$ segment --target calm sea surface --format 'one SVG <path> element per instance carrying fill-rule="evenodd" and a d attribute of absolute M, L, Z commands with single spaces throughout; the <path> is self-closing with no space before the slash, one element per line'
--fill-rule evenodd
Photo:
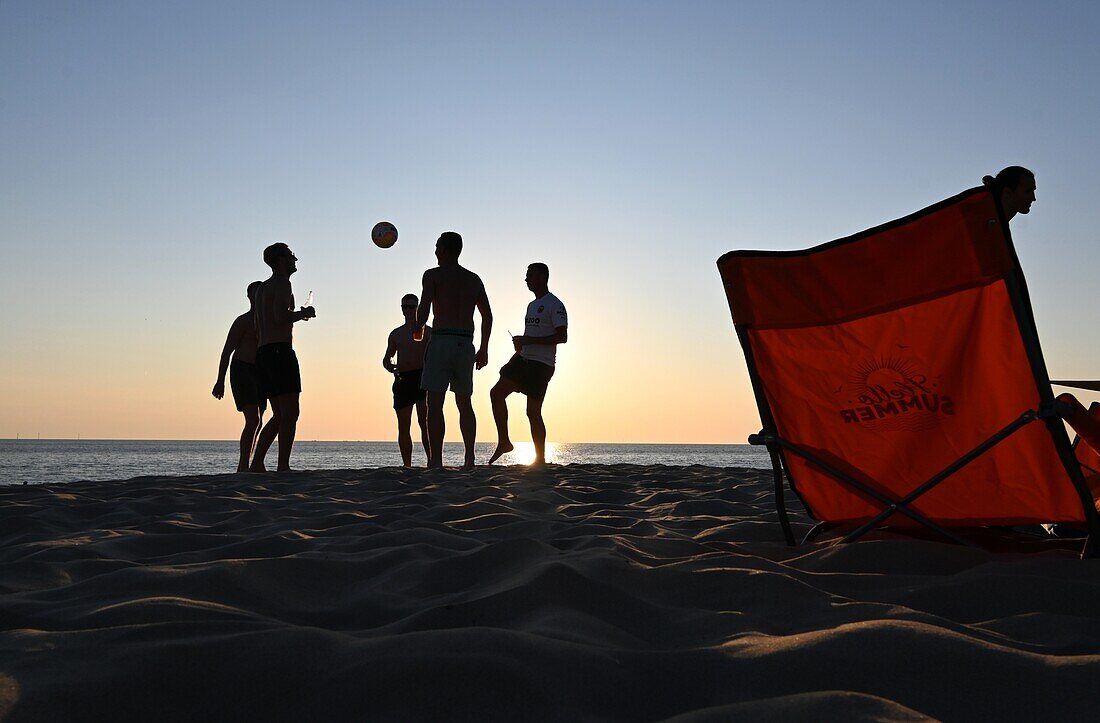
<path fill-rule="evenodd" d="M 236 441 L 0 440 L 0 484 L 11 484 L 123 479 L 148 475 L 194 475 L 235 472 L 238 451 Z M 721 467 L 771 468 L 765 449 L 743 445 L 570 444 L 550 444 L 548 460 L 555 463 L 703 465 Z M 299 470 L 318 469 L 355 469 L 394 466 L 401 464 L 396 442 L 319 442 L 299 441 L 294 446 L 292 466 Z M 517 443 L 517 451 L 502 458 L 500 464 L 526 463 L 533 454 L 529 444 Z M 462 446 L 448 442 L 444 455 L 445 465 L 461 465 Z M 484 463 L 493 450 L 493 444 L 479 443 L 476 450 L 477 462 Z M 422 447 L 414 450 L 413 465 L 423 466 L 425 462 Z M 270 469 L 275 465 L 275 446 L 266 460 Z"/>

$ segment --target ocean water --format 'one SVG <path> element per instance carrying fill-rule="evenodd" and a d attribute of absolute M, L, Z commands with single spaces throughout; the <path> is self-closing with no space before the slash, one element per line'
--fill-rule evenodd
<path fill-rule="evenodd" d="M 0 440 L 0 484 L 27 484 L 122 479 L 150 475 L 198 475 L 226 473 L 236 471 L 237 441 L 25 440 Z M 746 445 L 584 444 L 549 443 L 547 455 L 549 462 L 558 463 L 701 465 L 718 467 L 771 468 L 765 449 Z M 295 443 L 291 464 L 296 469 L 355 469 L 397 466 L 401 462 L 396 442 L 322 442 L 300 441 Z M 499 460 L 498 464 L 518 464 L 528 462 L 533 455 L 530 443 L 517 443 L 517 450 Z M 462 463 L 462 445 L 448 442 L 444 454 L 444 464 L 456 466 Z M 475 449 L 477 462 L 484 464 L 495 445 L 480 442 Z M 423 448 L 414 448 L 413 462 L 417 467 L 425 464 Z M 267 458 L 268 469 L 274 469 L 276 442 Z"/>

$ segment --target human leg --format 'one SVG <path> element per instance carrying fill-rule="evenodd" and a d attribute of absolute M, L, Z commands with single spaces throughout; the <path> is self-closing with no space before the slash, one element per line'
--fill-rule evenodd
<path fill-rule="evenodd" d="M 412 442 L 410 430 L 413 407 L 410 406 L 395 410 L 398 424 L 398 443 L 403 465 L 406 467 L 411 467 Z"/>
<path fill-rule="evenodd" d="M 240 438 L 240 452 L 237 472 L 248 472 L 250 459 L 260 426 L 261 414 L 258 404 L 244 405 L 242 412 L 245 419 L 244 426 Z"/>
<path fill-rule="evenodd" d="M 257 440 L 252 463 L 248 471 L 255 472 L 266 472 L 265 457 L 279 430 L 280 420 L 280 402 L 278 397 L 272 397 L 271 402 L 272 416 L 262 429 Z"/>
<path fill-rule="evenodd" d="M 296 433 L 296 426 L 299 415 L 299 402 L 300 392 L 290 392 L 279 396 L 280 412 L 280 420 L 278 430 L 278 437 L 279 443 L 277 471 L 290 471 L 289 461 Z"/>
<path fill-rule="evenodd" d="M 446 392 L 427 391 L 426 397 L 427 411 L 427 430 L 429 446 L 428 467 L 442 467 L 443 442 L 445 431 L 445 422 L 443 408 Z"/>
<path fill-rule="evenodd" d="M 493 414 L 498 436 L 498 445 L 487 463 L 491 464 L 505 454 L 513 450 L 514 446 L 510 440 L 508 429 L 508 421 L 507 396 L 520 389 L 513 380 L 502 376 L 490 392 Z"/>
<path fill-rule="evenodd" d="M 470 395 L 461 395 L 456 393 L 455 397 L 460 415 L 460 428 L 465 448 L 465 460 L 462 469 L 468 469 L 474 467 L 474 447 L 476 435 L 476 417 L 472 405 Z"/>
<path fill-rule="evenodd" d="M 426 457 L 430 457 L 429 438 L 427 428 L 427 415 L 426 402 L 422 400 L 415 403 L 417 419 L 420 430 L 422 444 L 425 452 Z"/>
<path fill-rule="evenodd" d="M 531 465 L 540 465 L 545 463 L 546 428 L 542 416 L 543 398 L 533 398 L 529 396 L 527 402 L 527 414 L 530 424 L 533 445 L 535 449 L 535 458 Z"/>

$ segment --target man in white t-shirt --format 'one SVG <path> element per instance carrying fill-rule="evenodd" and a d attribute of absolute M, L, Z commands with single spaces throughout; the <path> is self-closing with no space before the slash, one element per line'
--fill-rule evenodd
<path fill-rule="evenodd" d="M 545 463 L 546 428 L 542 416 L 542 407 L 548 384 L 555 370 L 556 346 L 567 342 L 567 313 L 563 304 L 548 288 L 548 267 L 542 263 L 533 263 L 527 268 L 526 283 L 536 298 L 527 307 L 524 335 L 512 337 L 516 353 L 500 370 L 500 379 L 491 391 L 492 408 L 498 432 L 498 445 L 490 459 L 489 464 L 514 449 L 508 431 L 508 413 L 506 399 L 513 391 L 527 395 L 527 413 L 536 454 L 533 464 L 538 465 Z"/>

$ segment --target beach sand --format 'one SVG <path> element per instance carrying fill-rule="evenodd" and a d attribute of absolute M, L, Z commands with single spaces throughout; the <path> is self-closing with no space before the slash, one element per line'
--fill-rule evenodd
<path fill-rule="evenodd" d="M 0 489 L 0 721 L 676 720 L 1095 719 L 1100 687 L 1100 562 L 1077 560 L 1079 545 L 992 532 L 987 550 L 886 534 L 849 546 L 827 541 L 790 549 L 782 543 L 767 472 L 699 467 L 577 465 L 532 471 L 522 467 L 480 468 L 471 472 L 390 469 L 157 478 Z M 795 514 L 796 534 L 808 529 L 808 519 Z"/>

